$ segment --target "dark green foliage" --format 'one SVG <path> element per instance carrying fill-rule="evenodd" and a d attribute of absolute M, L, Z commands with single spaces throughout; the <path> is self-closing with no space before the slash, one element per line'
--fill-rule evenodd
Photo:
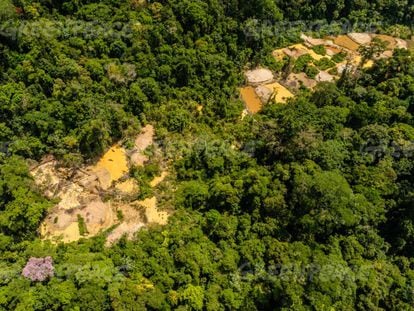
<path fill-rule="evenodd" d="M 264 65 L 276 71 L 306 72 L 311 78 L 319 72 L 309 55 L 302 56 L 294 63 L 276 62 L 269 52 L 276 47 L 299 41 L 300 27 L 290 27 L 285 33 L 272 26 L 279 21 L 347 18 L 353 24 L 382 21 L 388 32 L 406 37 L 410 34 L 405 26 L 413 21 L 413 7 L 403 1 L 188 1 L 79 1 L 4 1 L 0 3 L 0 22 L 11 21 L 24 30 L 13 39 L 2 30 L 0 48 L 0 283 L 0 310 L 373 310 L 414 310 L 414 215 L 413 211 L 414 69 L 411 51 L 396 50 L 392 59 L 379 59 L 371 70 L 343 74 L 339 83 L 321 83 L 312 91 L 303 91 L 287 105 L 266 105 L 262 113 L 240 120 L 241 106 L 236 89 L 243 83 L 242 72 L 246 65 Z M 35 187 L 24 158 L 37 158 L 52 153 L 66 164 L 75 166 L 104 152 L 115 141 L 133 136 L 140 126 L 149 122 L 156 124 L 159 152 L 169 159 L 171 184 L 167 190 L 152 189 L 148 183 L 161 172 L 153 149 L 146 150 L 150 160 L 144 167 L 131 169 L 131 174 L 140 184 L 139 200 L 155 194 L 161 203 L 175 210 L 167 226 L 142 229 L 133 240 L 122 239 L 111 247 L 105 247 L 105 233 L 70 244 L 53 244 L 38 239 L 37 229 L 52 204 Z M 29 257 L 53 257 L 55 276 L 44 282 L 32 283 L 20 274 Z M 344 60 L 346 54 L 337 54 L 330 60 L 325 58 L 315 64 L 325 70 Z M 374 42 L 365 52 L 365 60 L 375 57 L 382 47 Z M 79 216 L 79 228 L 82 235 L 87 233 L 85 221 Z M 35 27 L 38 21 L 43 31 L 28 32 L 27 25 Z M 314 51 L 324 56 L 323 47 L 316 47 Z M 72 19 L 77 19 L 81 25 L 73 26 Z M 128 216 L 117 213 L 119 221 Z M 65 32 L 58 32 L 60 22 Z"/>
<path fill-rule="evenodd" d="M 338 53 L 332 56 L 331 60 L 336 63 L 340 63 L 344 61 L 346 57 L 346 53 L 341 52 L 339 53 Z"/>
<path fill-rule="evenodd" d="M 319 72 L 319 71 L 315 66 L 308 65 L 305 69 L 305 73 L 306 73 L 308 77 L 314 79 Z"/>
<path fill-rule="evenodd" d="M 88 232 L 85 222 L 84 218 L 80 215 L 78 213 L 77 218 L 78 222 L 79 232 L 81 236 L 84 236 L 88 234 Z"/>
<path fill-rule="evenodd" d="M 317 61 L 314 61 L 314 64 L 321 70 L 326 70 L 335 66 L 335 62 L 326 57 L 324 57 Z"/>
<path fill-rule="evenodd" d="M 314 52 L 320 55 L 325 56 L 326 54 L 326 50 L 325 46 L 321 45 L 316 45 L 318 46 L 313 46 L 312 48 Z"/>
<path fill-rule="evenodd" d="M 299 57 L 298 58 L 295 62 L 294 65 L 294 72 L 299 73 L 299 72 L 303 72 L 307 66 L 307 65 L 313 61 L 313 58 L 308 54 L 306 54 Z"/>

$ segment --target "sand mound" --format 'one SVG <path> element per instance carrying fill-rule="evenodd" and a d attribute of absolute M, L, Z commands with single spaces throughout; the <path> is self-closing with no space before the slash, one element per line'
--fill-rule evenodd
<path fill-rule="evenodd" d="M 151 125 L 146 125 L 142 130 L 140 134 L 136 137 L 135 142 L 135 147 L 136 151 L 143 151 L 151 145 L 153 144 L 154 136 L 154 127 Z"/>
<path fill-rule="evenodd" d="M 118 204 L 116 207 L 116 211 L 121 213 L 123 215 L 124 221 L 120 224 L 108 234 L 106 241 L 106 245 L 110 245 L 119 240 L 122 236 L 126 234 L 128 238 L 132 238 L 135 233 L 146 225 L 144 219 L 141 214 L 138 208 L 132 204 L 131 205 L 125 204 Z"/>
<path fill-rule="evenodd" d="M 304 40 L 304 43 L 310 46 L 324 45 L 328 44 L 332 44 L 334 43 L 330 40 L 320 39 L 313 38 L 309 36 L 304 35 L 306 34 L 301 34 L 301 39 Z"/>
<path fill-rule="evenodd" d="M 371 35 L 368 33 L 349 33 L 348 36 L 354 41 L 358 44 L 363 45 L 367 45 L 371 43 L 372 39 Z"/>
<path fill-rule="evenodd" d="M 107 235 L 106 245 L 109 246 L 120 239 L 124 234 L 128 238 L 132 238 L 136 232 L 145 227 L 152 224 L 165 225 L 168 221 L 169 213 L 165 211 L 160 211 L 157 207 L 157 201 L 155 197 L 151 197 L 142 201 L 135 201 L 128 205 L 124 204 L 119 205 L 116 207 L 117 211 L 121 211 L 125 220 Z"/>
<path fill-rule="evenodd" d="M 273 92 L 270 89 L 263 85 L 259 86 L 255 89 L 255 92 L 260 99 L 261 102 L 263 103 L 267 103 L 270 99 L 272 95 Z"/>
<path fill-rule="evenodd" d="M 269 69 L 262 68 L 246 71 L 245 74 L 247 81 L 248 84 L 253 85 L 257 85 L 265 83 L 269 83 L 273 81 L 274 77 L 273 78 L 273 74 Z"/>
<path fill-rule="evenodd" d="M 316 81 L 319 82 L 333 82 L 334 80 L 334 76 L 324 71 L 320 71 L 316 77 Z"/>
<path fill-rule="evenodd" d="M 144 227 L 145 227 L 145 223 L 129 223 L 123 222 L 110 233 L 107 237 L 106 242 L 106 246 L 110 246 L 111 245 L 117 241 L 124 235 L 126 235 L 128 239 L 132 239 L 135 233 Z"/>
<path fill-rule="evenodd" d="M 288 56 L 296 59 L 297 58 L 303 55 L 305 55 L 309 53 L 309 49 L 305 46 L 302 44 L 297 44 L 290 46 L 287 48 L 283 49 L 284 53 Z"/>
<path fill-rule="evenodd" d="M 342 49 L 333 47 L 331 46 L 325 46 L 326 51 L 327 55 L 327 56 L 331 56 L 331 57 L 337 54 L 342 52 Z"/>

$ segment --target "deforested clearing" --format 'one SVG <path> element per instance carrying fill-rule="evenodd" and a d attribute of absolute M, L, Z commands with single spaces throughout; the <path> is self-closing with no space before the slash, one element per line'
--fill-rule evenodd
<path fill-rule="evenodd" d="M 256 113 L 261 110 L 262 106 L 260 99 L 256 93 L 254 88 L 252 86 L 248 86 L 243 88 L 240 90 L 241 97 L 244 102 L 246 106 L 246 107 L 250 113 Z"/>

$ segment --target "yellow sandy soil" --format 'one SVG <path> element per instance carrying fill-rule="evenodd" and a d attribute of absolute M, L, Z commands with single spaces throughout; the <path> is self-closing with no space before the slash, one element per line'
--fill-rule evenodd
<path fill-rule="evenodd" d="M 358 44 L 346 35 L 340 35 L 334 39 L 334 42 L 335 44 L 345 48 L 352 51 L 357 51 L 360 45 Z"/>
<path fill-rule="evenodd" d="M 323 56 L 316 53 L 311 49 L 302 44 L 296 44 L 291 46 L 290 45 L 289 49 L 294 50 L 302 51 L 306 54 L 309 54 L 313 59 L 318 60 L 323 59 L 321 58 L 326 57 L 330 58 L 330 56 L 328 55 Z"/>
<path fill-rule="evenodd" d="M 79 240 L 81 237 L 79 231 L 79 227 L 77 222 L 71 222 L 66 228 L 59 230 L 60 229 L 55 229 L 52 235 L 51 233 L 46 231 L 46 227 L 42 227 L 41 232 L 42 236 L 47 236 L 52 239 L 58 239 L 64 243 L 68 243 Z"/>
<path fill-rule="evenodd" d="M 281 103 L 286 103 L 287 99 L 294 97 L 294 93 L 293 95 L 290 91 L 280 84 L 276 82 L 274 83 L 265 85 L 265 87 L 269 89 L 272 93 L 276 102 Z"/>
<path fill-rule="evenodd" d="M 372 60 L 368 60 L 363 66 L 363 68 L 368 69 L 373 67 L 374 63 Z"/>
<path fill-rule="evenodd" d="M 300 43 L 296 44 L 295 44 L 288 47 L 290 50 L 305 51 L 307 52 L 309 49 L 304 45 Z"/>
<path fill-rule="evenodd" d="M 246 107 L 250 113 L 256 113 L 260 111 L 262 107 L 262 104 L 259 97 L 257 95 L 254 88 L 250 86 L 246 86 L 248 87 L 241 88 L 240 92 L 242 100 L 243 100 L 246 106 Z"/>
<path fill-rule="evenodd" d="M 127 195 L 138 190 L 138 184 L 131 178 L 121 182 L 119 180 L 128 172 L 129 160 L 125 150 L 117 144 L 110 148 L 95 165 L 81 168 L 74 172 L 72 170 L 59 168 L 56 160 L 48 160 L 32 169 L 31 172 L 35 179 L 36 183 L 48 193 L 50 198 L 60 199 L 59 203 L 51 210 L 39 228 L 42 238 L 56 241 L 71 242 L 80 239 L 78 219 L 77 215 L 81 215 L 85 222 L 88 233 L 87 237 L 93 236 L 119 222 L 117 215 L 118 206 L 124 203 L 104 201 L 100 190 L 109 190 L 115 182 L 115 188 Z M 145 219 L 138 208 L 125 204 L 120 208 L 125 216 L 121 224 L 111 237 L 110 241 L 115 241 L 126 232 L 129 238 L 138 230 L 146 224 Z M 133 151 L 139 156 L 143 156 L 142 152 L 153 143 L 154 129 L 150 124 L 144 128 L 141 134 L 137 136 Z M 148 201 L 148 217 L 152 223 L 166 224 L 167 213 L 156 210 L 156 202 Z M 160 176 L 156 177 L 151 184 L 156 187 L 168 174 L 164 171 Z"/>
<path fill-rule="evenodd" d="M 128 179 L 122 182 L 116 184 L 115 188 L 121 192 L 127 194 L 132 194 L 138 191 L 138 185 L 135 179 L 131 178 Z"/>
<path fill-rule="evenodd" d="M 278 49 L 273 51 L 272 54 L 274 58 L 278 61 L 282 61 L 283 59 L 286 55 L 284 52 L 284 51 L 283 47 L 282 49 Z"/>
<path fill-rule="evenodd" d="M 168 172 L 167 171 L 163 171 L 160 176 L 155 177 L 150 183 L 151 188 L 152 187 L 155 187 L 159 185 L 168 175 Z"/>
<path fill-rule="evenodd" d="M 324 57 L 331 58 L 331 56 L 327 54 L 328 55 L 323 56 L 316 53 L 311 49 L 304 45 L 299 43 L 299 44 L 292 45 L 287 48 L 279 49 L 273 51 L 272 54 L 275 59 L 279 61 L 281 61 L 282 60 L 284 56 L 289 55 L 295 58 L 297 58 L 302 55 L 308 54 L 315 60 L 319 60 L 323 58 Z"/>
<path fill-rule="evenodd" d="M 146 199 L 142 201 L 136 202 L 140 205 L 145 208 L 145 214 L 147 222 L 151 224 L 158 224 L 163 225 L 167 224 L 169 215 L 167 212 L 158 210 L 156 197 L 151 197 L 153 198 Z"/>
<path fill-rule="evenodd" d="M 119 180 L 122 176 L 128 172 L 128 163 L 125 149 L 119 146 L 120 145 L 115 145 L 108 150 L 101 158 L 93 169 L 95 172 L 100 171 L 105 171 L 109 173 L 111 181 L 115 181 Z"/>

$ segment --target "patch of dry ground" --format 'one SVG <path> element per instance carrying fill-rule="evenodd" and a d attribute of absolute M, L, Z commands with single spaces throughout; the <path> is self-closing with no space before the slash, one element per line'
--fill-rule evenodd
<path fill-rule="evenodd" d="M 312 89 L 320 82 L 331 82 L 339 78 L 340 74 L 347 68 L 353 71 L 360 65 L 362 59 L 358 51 L 360 46 L 370 44 L 374 36 L 388 43 L 388 49 L 379 57 L 391 57 L 395 48 L 401 48 L 414 47 L 414 41 L 407 41 L 389 36 L 366 33 L 351 33 L 344 35 L 322 39 L 313 38 L 304 34 L 301 35 L 302 43 L 295 44 L 288 47 L 275 50 L 271 53 L 278 62 L 282 61 L 287 57 L 295 59 L 303 55 L 310 55 L 316 62 L 324 57 L 330 58 L 339 53 L 344 53 L 347 55 L 346 60 L 335 65 L 336 71 L 325 70 L 318 73 L 314 79 L 310 78 L 304 73 L 291 73 L 284 79 L 279 76 L 278 82 L 270 83 L 269 80 L 274 78 L 272 74 L 269 70 L 263 68 L 250 71 L 245 73 L 249 86 L 240 89 L 241 97 L 245 104 L 246 108 L 241 115 L 242 120 L 249 113 L 253 114 L 259 112 L 262 108 L 263 104 L 267 103 L 272 98 L 272 94 L 275 94 L 276 103 L 284 103 L 289 98 L 294 95 L 290 92 L 297 90 L 302 86 Z M 312 48 L 319 45 L 325 46 L 326 52 L 325 56 L 315 53 Z M 375 64 L 371 59 L 363 64 L 363 68 L 370 68 Z"/>
<path fill-rule="evenodd" d="M 168 176 L 168 172 L 167 171 L 163 171 L 160 176 L 153 177 L 155 178 L 150 182 L 150 186 L 154 188 L 155 187 L 156 187 Z"/>
<path fill-rule="evenodd" d="M 372 36 L 368 33 L 349 33 L 348 36 L 355 42 L 360 45 L 366 45 L 370 44 L 372 40 Z"/>
<path fill-rule="evenodd" d="M 145 149 L 146 149 L 151 145 L 152 145 L 154 137 L 154 129 L 152 125 L 148 125 L 143 128 L 141 133 L 135 140 L 134 149 L 131 151 L 130 156 L 130 160 L 133 165 L 138 166 L 144 166 L 144 163 L 148 161 L 148 157 L 144 154 Z"/>
<path fill-rule="evenodd" d="M 255 94 L 255 89 L 251 86 L 246 86 L 248 87 L 241 88 L 240 92 L 242 100 L 243 100 L 246 106 L 247 110 L 251 113 L 256 113 L 260 111 L 262 107 L 262 103 L 260 99 L 256 93 Z"/>
<path fill-rule="evenodd" d="M 355 52 L 357 51 L 360 45 L 351 39 L 349 36 L 345 35 L 340 35 L 335 38 L 334 41 L 335 44 L 342 47 Z"/>
<path fill-rule="evenodd" d="M 142 131 L 135 140 L 134 148 L 128 152 L 118 144 L 112 147 L 100 158 L 96 164 L 78 169 L 61 168 L 56 160 L 51 158 L 30 169 L 36 183 L 43 191 L 46 196 L 52 199 L 59 199 L 59 203 L 51 210 L 39 229 L 42 237 L 53 241 L 72 242 L 84 237 L 91 237 L 116 225 L 118 226 L 108 235 L 108 245 L 120 238 L 125 233 L 130 239 L 135 232 L 151 223 L 166 224 L 169 213 L 157 211 L 155 197 L 149 201 L 137 202 L 129 204 L 123 203 L 123 199 L 130 196 L 139 191 L 139 186 L 135 179 L 127 177 L 130 165 L 143 165 L 147 158 L 143 153 L 153 143 L 154 135 L 154 128 L 149 124 Z M 151 182 L 151 186 L 155 187 L 164 180 L 168 173 L 165 171 Z M 79 217 L 83 219 L 85 232 L 82 237 L 79 227 Z M 145 158 L 145 161 L 134 162 L 133 156 Z M 103 198 L 109 196 L 114 198 L 108 201 Z M 116 197 L 112 197 L 114 193 L 118 193 Z M 124 216 L 119 218 L 119 213 Z"/>
<path fill-rule="evenodd" d="M 278 103 L 286 103 L 286 101 L 290 98 L 295 96 L 286 88 L 280 84 L 276 82 L 273 83 L 260 86 L 255 89 L 256 94 L 260 97 L 261 101 L 266 103 L 267 102 L 271 99 L 276 101 Z"/>
<path fill-rule="evenodd" d="M 316 80 L 312 79 L 309 78 L 305 73 L 301 73 L 295 74 L 296 73 L 291 73 L 286 80 L 286 85 L 292 89 L 299 89 L 301 85 L 302 85 L 308 88 L 313 89 L 317 84 Z"/>
<path fill-rule="evenodd" d="M 251 85 L 256 86 L 265 83 L 269 83 L 273 81 L 274 77 L 272 72 L 268 69 L 262 68 L 257 68 L 259 69 L 250 70 L 245 72 L 246 79 L 248 84 Z"/>

